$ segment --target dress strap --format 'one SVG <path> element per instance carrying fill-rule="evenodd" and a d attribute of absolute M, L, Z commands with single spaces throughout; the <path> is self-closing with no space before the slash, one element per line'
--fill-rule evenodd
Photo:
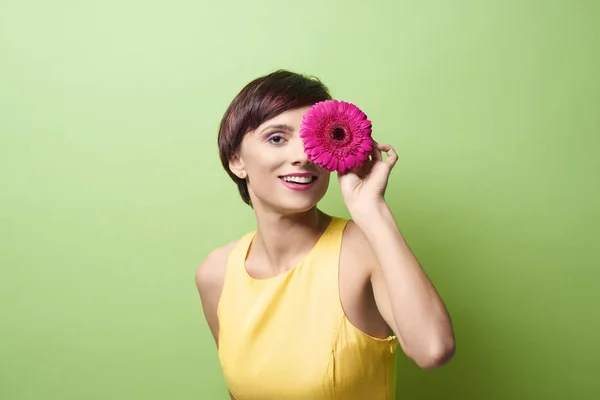
<path fill-rule="evenodd" d="M 238 268 L 240 266 L 244 267 L 248 252 L 251 244 L 256 232 L 255 231 L 251 231 L 242 236 L 235 245 L 228 258 L 228 270 L 232 267 Z"/>
<path fill-rule="evenodd" d="M 347 224 L 348 224 L 349 220 L 347 219 L 336 217 L 332 217 L 332 220 L 325 233 L 322 241 L 325 248 L 330 250 L 339 251 L 341 248 L 343 234 Z"/>

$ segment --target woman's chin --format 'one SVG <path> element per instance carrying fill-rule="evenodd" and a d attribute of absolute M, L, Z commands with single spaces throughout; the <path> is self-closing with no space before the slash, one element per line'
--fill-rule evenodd
<path fill-rule="evenodd" d="M 282 214 L 294 214 L 305 213 L 311 210 L 317 206 L 317 202 L 309 202 L 292 201 L 288 202 L 285 202 L 281 204 L 278 204 L 278 208 Z"/>
<path fill-rule="evenodd" d="M 284 198 L 283 196 L 278 199 L 269 199 L 269 201 L 261 202 L 264 206 L 259 208 L 266 208 L 281 214 L 296 214 L 305 213 L 315 208 L 320 200 L 320 198 Z"/>
<path fill-rule="evenodd" d="M 252 202 L 256 210 L 261 209 L 269 209 L 282 214 L 295 214 L 307 212 L 316 207 L 325 195 L 327 190 L 327 186 L 316 187 L 310 190 L 300 191 L 296 191 L 281 187 L 272 188 L 264 193 L 251 192 Z M 258 206 L 259 203 L 263 206 Z"/>

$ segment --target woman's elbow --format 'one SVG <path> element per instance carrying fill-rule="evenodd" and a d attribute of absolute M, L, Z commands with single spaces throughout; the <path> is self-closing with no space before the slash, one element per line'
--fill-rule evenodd
<path fill-rule="evenodd" d="M 418 366 L 423 369 L 430 370 L 439 368 L 447 364 L 454 356 L 456 348 L 454 339 L 448 339 L 433 346 L 431 346 L 430 350 L 418 358 L 413 359 Z"/>

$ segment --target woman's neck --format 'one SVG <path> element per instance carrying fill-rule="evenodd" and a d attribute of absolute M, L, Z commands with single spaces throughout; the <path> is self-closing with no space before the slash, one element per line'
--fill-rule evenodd
<path fill-rule="evenodd" d="M 271 276 L 277 275 L 285 272 L 295 266 L 314 246 L 330 221 L 330 217 L 315 208 L 303 213 L 284 215 L 278 213 L 256 210 L 258 228 L 248 258 L 251 264 L 259 266 L 260 275 Z"/>

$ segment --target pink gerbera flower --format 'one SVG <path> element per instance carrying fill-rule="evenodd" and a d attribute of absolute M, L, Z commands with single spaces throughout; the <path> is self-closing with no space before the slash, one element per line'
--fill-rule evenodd
<path fill-rule="evenodd" d="M 309 160 L 321 166 L 328 171 L 337 171 L 342 173 L 362 165 L 368 158 L 373 148 L 372 129 L 371 121 L 367 119 L 367 115 L 356 106 L 347 102 L 335 100 L 327 100 L 315 104 L 304 114 L 299 134 L 304 143 L 304 148 Z"/>

